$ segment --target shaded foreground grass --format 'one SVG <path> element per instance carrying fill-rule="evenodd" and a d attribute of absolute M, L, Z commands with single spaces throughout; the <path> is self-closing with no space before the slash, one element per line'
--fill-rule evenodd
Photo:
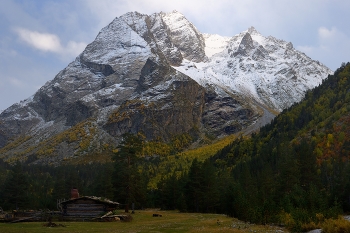
<path fill-rule="evenodd" d="M 143 233 L 150 232 L 154 233 L 161 232 L 173 233 L 178 232 L 245 232 L 289 232 L 285 229 L 276 227 L 248 224 L 232 218 L 227 217 L 224 215 L 192 213 L 180 213 L 176 211 L 162 211 L 147 210 L 143 211 L 136 211 L 136 213 L 132 215 L 133 219 L 131 222 L 55 222 L 57 223 L 65 225 L 65 227 L 44 227 L 42 222 L 24 223 L 16 223 L 12 224 L 6 223 L 0 223 L 0 232 L 13 233 L 21 232 L 22 233 L 37 233 L 58 232 L 63 233 L 67 232 L 82 233 L 102 232 L 135 233 Z M 153 213 L 157 213 L 162 215 L 162 217 L 152 217 Z"/>

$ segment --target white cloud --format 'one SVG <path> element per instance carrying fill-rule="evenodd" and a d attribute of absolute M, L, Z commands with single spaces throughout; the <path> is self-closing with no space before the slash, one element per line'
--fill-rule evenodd
<path fill-rule="evenodd" d="M 70 59 L 75 56 L 76 56 L 83 51 L 87 44 L 83 42 L 69 41 L 66 46 L 62 46 L 60 39 L 57 35 L 48 33 L 42 33 L 21 28 L 14 29 L 21 40 L 25 42 L 32 47 L 41 51 L 46 52 L 52 52 L 61 55 L 65 59 Z"/>
<path fill-rule="evenodd" d="M 15 30 L 19 36 L 21 40 L 22 40 L 31 46 L 32 46 L 37 49 L 41 50 L 45 52 L 52 52 L 59 53 L 62 47 L 60 41 L 60 40 L 57 35 L 46 33 L 40 33 L 35 31 L 31 31 L 26 29 L 20 28 L 19 28 Z"/>
<path fill-rule="evenodd" d="M 318 30 L 318 32 L 319 38 L 325 40 L 334 38 L 338 33 L 339 35 L 339 33 L 336 28 L 332 27 L 334 28 L 330 29 L 330 30 L 324 27 L 320 27 Z"/>

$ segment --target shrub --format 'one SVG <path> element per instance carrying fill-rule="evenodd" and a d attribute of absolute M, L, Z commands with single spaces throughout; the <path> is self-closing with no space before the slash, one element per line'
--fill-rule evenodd
<path fill-rule="evenodd" d="M 307 232 L 315 229 L 319 229 L 321 228 L 320 224 L 316 224 L 315 222 L 309 222 L 311 223 L 306 223 L 301 225 L 301 231 L 303 232 Z"/>
<path fill-rule="evenodd" d="M 295 226 L 295 221 L 290 213 L 287 213 L 283 211 L 282 212 L 280 215 L 280 220 L 281 224 L 285 226 L 289 229 L 293 228 L 294 224 Z"/>
<path fill-rule="evenodd" d="M 336 219 L 327 219 L 322 225 L 322 232 L 325 233 L 350 233 L 350 223 L 349 221 L 344 219 L 344 218 L 340 216 Z"/>

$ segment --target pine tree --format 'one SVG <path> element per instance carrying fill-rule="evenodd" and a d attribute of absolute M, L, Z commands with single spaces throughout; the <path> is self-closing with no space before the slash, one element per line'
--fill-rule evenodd
<path fill-rule="evenodd" d="M 95 180 L 94 189 L 94 195 L 104 197 L 109 199 L 113 199 L 114 195 L 114 190 L 112 177 L 113 175 L 113 166 L 112 168 L 111 164 L 106 164 L 103 170 L 101 168 L 101 170 L 98 174 Z"/>
<path fill-rule="evenodd" d="M 201 212 L 216 212 L 216 210 L 219 206 L 219 200 L 220 198 L 218 177 L 216 171 L 215 167 L 213 165 L 210 161 L 211 160 L 207 160 L 202 164 L 201 168 L 202 180 L 201 189 L 203 194 L 202 201 L 202 205 Z"/>
<path fill-rule="evenodd" d="M 71 196 L 70 195 L 66 187 L 66 177 L 63 166 L 62 168 L 56 169 L 58 170 L 55 175 L 54 188 L 53 193 L 53 197 L 55 200 L 62 199 L 67 199 Z"/>
<path fill-rule="evenodd" d="M 118 147 L 118 151 L 114 158 L 114 168 L 113 183 L 115 188 L 115 192 L 114 196 L 116 200 L 126 205 L 126 212 L 128 212 L 128 206 L 131 206 L 131 203 L 136 203 L 140 195 L 140 186 L 141 178 L 138 172 L 138 165 L 140 161 L 139 154 L 142 150 L 142 140 L 140 136 L 129 134 L 125 134 L 122 141 Z"/>
<path fill-rule="evenodd" d="M 188 181 L 186 185 L 186 191 L 187 205 L 189 209 L 189 211 L 199 212 L 200 208 L 202 204 L 203 197 L 203 193 L 201 188 L 202 186 L 203 176 L 201 168 L 201 163 L 196 159 L 194 159 L 190 168 L 188 175 Z"/>
<path fill-rule="evenodd" d="M 10 208 L 14 209 L 25 208 L 28 206 L 28 192 L 29 186 L 28 177 L 26 173 L 24 173 L 21 163 L 17 162 L 15 166 L 11 169 L 11 173 L 7 178 L 5 182 L 4 189 L 4 204 L 5 204 L 4 208 Z"/>

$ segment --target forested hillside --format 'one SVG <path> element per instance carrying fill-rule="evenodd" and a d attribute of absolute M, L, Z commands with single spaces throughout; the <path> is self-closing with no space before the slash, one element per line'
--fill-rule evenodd
<path fill-rule="evenodd" d="M 318 87 L 308 92 L 303 101 L 282 112 L 272 123 L 262 128 L 259 134 L 254 135 L 250 138 L 237 140 L 210 159 L 219 171 L 229 170 L 230 178 L 226 191 L 228 198 L 226 204 L 230 206 L 226 213 L 242 219 L 257 222 L 284 222 L 299 230 L 302 225 L 312 221 L 316 222 L 325 217 L 331 217 L 341 212 L 350 210 L 350 168 L 349 164 L 350 152 L 350 64 L 347 65 L 343 64 L 334 74 L 330 76 Z"/>
<path fill-rule="evenodd" d="M 32 160 L 27 160 L 25 164 L 15 160 L 12 164 L 5 162 L 0 159 L 0 207 L 8 210 L 17 208 L 24 209 L 41 209 L 45 208 L 52 209 L 56 209 L 56 199 L 70 198 L 70 191 L 73 187 L 78 188 L 81 195 L 91 195 L 100 196 L 126 203 L 126 199 L 122 197 L 117 188 L 119 180 L 121 180 L 119 170 L 114 167 L 123 164 L 123 159 L 118 159 L 118 154 L 120 149 L 111 150 L 107 147 L 103 154 L 95 154 L 71 161 L 69 160 L 60 166 L 27 164 Z M 183 147 L 192 139 L 189 135 L 181 135 L 172 139 L 172 142 L 167 144 L 163 142 L 155 140 L 146 142 L 142 134 L 135 135 L 139 144 L 133 146 L 139 149 L 135 152 L 133 159 L 136 159 L 132 167 L 133 173 L 129 176 L 137 176 L 142 173 L 142 184 L 138 183 L 139 179 L 131 182 L 138 186 L 138 191 L 143 196 L 136 196 L 133 200 L 137 205 L 138 208 L 145 207 L 155 207 L 159 206 L 159 194 L 157 190 L 160 183 L 174 174 L 179 177 L 188 171 L 194 158 L 196 158 L 202 161 L 212 156 L 218 151 L 226 146 L 234 139 L 233 135 L 219 140 L 213 143 L 194 149 L 184 151 Z M 98 162 L 91 162 L 93 156 L 93 160 Z"/>
<path fill-rule="evenodd" d="M 171 177 L 160 182 L 157 190 L 161 201 L 158 205 L 167 209 L 179 209 L 184 211 L 205 212 L 221 212 L 248 221 L 259 223 L 277 223 L 284 224 L 296 231 L 313 227 L 327 218 L 335 217 L 339 214 L 350 210 L 350 172 L 349 159 L 350 154 L 349 139 L 350 127 L 349 123 L 350 115 L 350 64 L 340 66 L 334 75 L 330 76 L 318 87 L 307 93 L 303 101 L 285 110 L 270 124 L 262 128 L 260 132 L 248 138 L 237 139 L 214 156 L 203 162 L 194 160 L 188 173 L 183 173 L 180 177 L 175 174 Z"/>

